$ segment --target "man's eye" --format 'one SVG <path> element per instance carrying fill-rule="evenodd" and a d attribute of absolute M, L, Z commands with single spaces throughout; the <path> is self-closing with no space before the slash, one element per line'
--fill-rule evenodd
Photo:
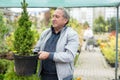
<path fill-rule="evenodd" d="M 57 15 L 52 15 L 54 16 L 52 17 L 59 18 L 59 16 Z"/>
<path fill-rule="evenodd" d="M 59 18 L 58 14 L 57 16 L 56 14 L 56 18 Z"/>

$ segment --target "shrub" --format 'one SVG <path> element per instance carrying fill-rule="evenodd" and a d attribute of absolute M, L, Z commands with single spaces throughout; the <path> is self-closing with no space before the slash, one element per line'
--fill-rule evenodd
<path fill-rule="evenodd" d="M 31 25 L 32 23 L 29 19 L 28 12 L 27 11 L 27 7 L 28 5 L 25 1 L 25 0 L 22 1 L 24 2 L 21 3 L 23 11 L 21 14 L 21 16 L 19 20 L 18 21 L 19 26 L 18 27 L 15 31 L 14 34 L 14 48 L 17 54 L 22 55 L 31 55 L 32 51 L 32 49 L 34 42 L 34 35 L 32 30 L 31 29 Z"/>

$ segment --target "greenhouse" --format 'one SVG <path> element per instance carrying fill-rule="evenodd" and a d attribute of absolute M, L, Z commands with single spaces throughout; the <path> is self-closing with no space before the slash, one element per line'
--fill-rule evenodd
<path fill-rule="evenodd" d="M 72 8 L 101 8 L 105 7 L 110 8 L 114 8 L 115 10 L 115 26 L 114 28 L 115 30 L 114 35 L 115 33 L 114 37 L 110 38 L 112 41 L 114 38 L 114 48 L 113 52 L 116 54 L 111 55 L 115 57 L 114 62 L 115 62 L 114 67 L 114 80 L 118 80 L 118 77 L 120 80 L 120 75 L 118 71 L 119 71 L 118 68 L 120 63 L 119 60 L 120 62 L 119 56 L 120 58 L 120 52 L 119 47 L 120 49 L 119 42 L 119 37 L 118 37 L 120 32 L 119 31 L 119 26 L 120 26 L 119 22 L 119 18 L 120 10 L 119 12 L 120 8 L 119 10 L 120 4 L 120 0 L 26 0 L 26 1 L 28 4 L 28 8 L 35 9 L 36 7 L 36 10 L 40 8 L 42 8 L 46 9 L 42 11 L 46 12 L 47 17 L 46 17 L 45 21 L 49 21 L 43 24 L 42 21 L 40 25 L 44 26 L 47 25 L 49 26 L 50 21 L 47 19 L 50 18 L 49 12 L 46 11 L 52 10 L 51 11 L 51 12 L 57 7 L 63 7 L 68 8 L 69 11 L 71 7 Z M 12 8 L 21 8 L 21 2 L 24 0 L 0 0 L 0 9 L 4 9 L 6 10 Z M 0 70 L 0 79 L 5 80 L 10 80 L 11 77 L 11 80 L 12 80 L 13 77 L 15 77 L 14 80 L 17 80 L 18 78 L 25 80 L 39 80 L 37 76 L 36 78 L 36 74 L 30 77 L 25 78 L 25 77 L 20 78 L 22 77 L 20 76 L 15 76 L 17 75 L 13 73 L 15 72 L 8 73 L 10 74 L 5 74 L 3 78 L 3 73 L 5 73 L 4 71 Z M 34 19 L 32 27 L 34 29 L 36 29 L 35 26 L 38 26 L 37 28 L 42 31 L 43 30 L 48 27 L 43 28 L 42 30 L 38 28 L 42 28 L 40 27 L 39 27 L 37 23 L 34 22 L 37 22 L 37 18 L 35 19 Z M 107 48 L 107 50 L 103 47 L 106 46 L 107 41 L 105 41 L 104 44 L 100 44 L 102 45 L 102 49 L 100 45 L 101 51 L 106 52 L 106 51 L 110 53 L 111 53 Z M 74 24 L 71 23 L 74 23 L 78 26 L 76 30 L 76 32 L 77 30 L 79 34 L 80 33 L 79 28 L 78 29 L 79 25 L 79 24 L 76 23 L 77 21 L 73 19 L 74 20 L 70 20 L 73 21 L 68 25 L 73 25 L 74 28 Z M 32 42 L 35 43 L 35 42 L 38 38 L 39 34 L 41 34 L 42 33 L 38 33 L 37 30 L 33 30 L 35 31 L 33 32 L 37 34 L 32 36 L 38 37 L 34 39 L 36 40 Z M 11 45 L 11 41 L 13 41 L 13 37 L 9 37 L 11 38 L 8 38 L 7 42 Z M 14 22 L 9 24 L 11 24 L 14 26 L 16 26 L 21 23 Z M 74 79 L 77 80 L 86 80 L 88 79 L 76 78 Z M 10 63 L 12 67 L 11 68 L 11 69 L 7 71 L 10 72 L 10 70 L 13 70 L 13 63 Z M 5 65 L 5 66 L 7 65 L 8 67 L 9 63 L 10 62 L 3 61 L 8 64 Z M 10 12 L 10 13 L 6 11 L 8 15 L 9 15 L 13 14 Z M 4 37 L 2 37 L 0 36 L 2 39 L 0 39 L 0 41 L 3 41 Z M 4 25 L 3 24 L 4 20 L 2 20 L 0 24 Z M 21 17 L 19 15 L 18 17 L 19 13 L 17 13 L 17 18 Z M 110 26 L 108 21 L 107 25 L 104 26 Z M 111 45 L 109 42 L 108 44 L 109 48 Z M 8 49 L 14 51 L 14 49 L 12 48 Z M 15 27 L 12 28 L 15 28 L 13 31 L 12 29 L 13 33 L 16 28 Z M 2 62 L 0 62 L 0 64 L 5 64 Z M 3 26 L 11 26 L 9 25 L 5 25 Z M 5 36 L 7 33 L 7 28 L 6 31 Z M 40 12 L 36 14 L 41 14 Z M 82 24 L 79 26 L 83 26 Z M 5 44 L 0 43 L 3 45 Z M 6 24 L 7 22 L 7 21 L 5 22 Z M 97 79 L 98 78 L 94 79 L 97 80 Z M 0 17 L 2 18 L 1 15 Z M 11 35 L 13 34 L 12 32 Z M 1 49 L 1 44 L 0 47 Z M 1 60 L 1 55 L 0 58 Z M 0 68 L 1 70 L 1 65 Z M 6 67 L 4 68 L 7 69 Z M 14 76 L 9 76 L 12 75 Z M 108 80 L 110 79 L 105 79 Z M 103 32 L 105 32 L 104 30 Z M 3 47 L 2 49 L 4 49 Z M 25 8 L 25 5 L 24 6 Z M 16 15 L 15 16 L 16 18 Z M 32 18 L 31 19 L 32 21 Z M 9 23 L 9 20 L 8 22 Z M 98 30 L 99 32 L 99 29 Z M 13 45 L 12 46 L 13 48 Z"/>

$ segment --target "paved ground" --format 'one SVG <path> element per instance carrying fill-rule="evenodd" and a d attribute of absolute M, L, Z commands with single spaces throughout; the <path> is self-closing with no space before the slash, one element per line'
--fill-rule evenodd
<path fill-rule="evenodd" d="M 78 59 L 77 65 L 75 67 L 74 77 L 81 78 L 81 80 L 113 80 L 115 77 L 115 69 L 110 67 L 105 60 L 104 57 L 101 53 L 99 48 L 95 48 L 94 50 L 96 51 L 90 51 L 92 52 L 86 51 L 82 48 L 82 50 Z M 80 80 L 79 78 L 78 80 Z"/>

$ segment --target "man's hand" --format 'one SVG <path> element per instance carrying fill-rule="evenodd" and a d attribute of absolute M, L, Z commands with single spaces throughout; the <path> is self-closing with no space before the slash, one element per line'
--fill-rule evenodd
<path fill-rule="evenodd" d="M 39 57 L 40 60 L 44 60 L 48 58 L 50 53 L 44 51 L 40 51 L 39 53 L 38 51 Z"/>

